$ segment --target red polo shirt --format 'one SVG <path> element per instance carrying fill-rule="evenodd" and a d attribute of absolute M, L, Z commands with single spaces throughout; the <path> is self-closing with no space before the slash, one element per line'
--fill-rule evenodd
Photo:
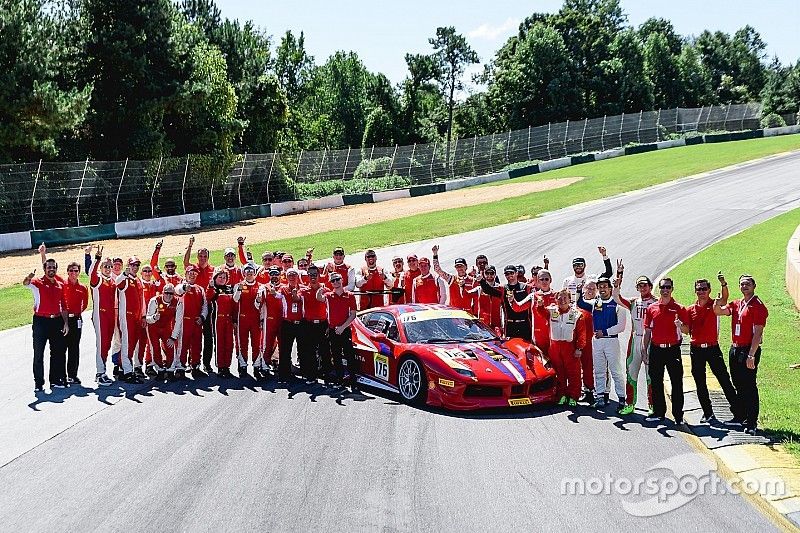
<path fill-rule="evenodd" d="M 732 342 L 737 345 L 750 345 L 753 339 L 754 327 L 758 325 L 765 326 L 768 316 L 768 311 L 766 307 L 758 297 L 754 295 L 749 301 L 741 299 L 730 302 L 727 307 L 731 312 Z"/>
<path fill-rule="evenodd" d="M 303 301 L 302 297 L 299 302 L 292 301 L 292 288 L 287 285 L 281 285 L 279 291 L 284 295 L 284 314 L 283 318 L 290 321 L 300 321 L 303 317 Z M 301 292 L 303 286 L 297 285 L 297 292 L 298 296 L 302 296 Z"/>
<path fill-rule="evenodd" d="M 709 299 L 705 305 L 701 305 L 697 302 L 687 307 L 688 319 L 686 323 L 690 331 L 692 345 L 699 346 L 704 344 L 709 346 L 718 345 L 719 340 L 719 317 L 713 313 L 713 300 Z"/>
<path fill-rule="evenodd" d="M 83 311 L 87 308 L 89 295 L 87 287 L 84 286 L 79 283 L 72 284 L 68 280 L 64 282 L 63 287 L 67 310 L 70 315 L 80 316 Z"/>
<path fill-rule="evenodd" d="M 32 291 L 34 300 L 33 307 L 34 315 L 43 317 L 60 316 L 62 307 L 66 309 L 66 300 L 62 282 L 56 279 L 51 280 L 45 276 L 38 278 L 32 278 L 27 287 Z"/>
<path fill-rule="evenodd" d="M 324 301 L 320 301 L 316 299 L 317 292 L 317 288 L 313 288 L 309 286 L 304 286 L 300 292 L 300 295 L 303 301 L 303 307 L 304 319 L 308 321 L 313 321 L 317 320 L 322 321 L 327 321 L 327 303 Z"/>
<path fill-rule="evenodd" d="M 198 264 L 194 265 L 198 270 L 197 278 L 195 283 L 199 286 L 204 290 L 208 287 L 212 279 L 213 274 L 215 268 L 209 263 L 204 267 L 202 267 Z"/>
<path fill-rule="evenodd" d="M 330 291 L 325 293 L 328 307 L 328 321 L 331 328 L 337 327 L 343 324 L 349 316 L 351 310 L 356 311 L 356 301 L 354 295 L 348 291 L 344 291 L 342 295 L 338 295 L 335 291 Z"/>
<path fill-rule="evenodd" d="M 689 319 L 686 309 L 677 303 L 673 298 L 667 304 L 663 304 L 656 302 L 650 305 L 645 312 L 644 327 L 651 330 L 651 343 L 657 345 L 666 344 L 671 345 L 680 344 L 681 340 L 681 336 L 679 328 L 675 325 L 675 317 L 679 318 L 682 322 L 687 323 Z"/>

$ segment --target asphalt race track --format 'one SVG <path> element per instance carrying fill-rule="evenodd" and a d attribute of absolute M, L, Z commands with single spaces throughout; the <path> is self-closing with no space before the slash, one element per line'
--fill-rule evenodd
<path fill-rule="evenodd" d="M 604 414 L 584 407 L 570 410 L 554 407 L 463 415 L 407 407 L 390 395 L 371 390 L 360 396 L 331 396 L 322 386 L 277 388 L 275 382 L 205 379 L 165 385 L 116 386 L 95 390 L 93 336 L 90 321 L 83 334 L 82 387 L 47 393 L 37 401 L 32 391 L 30 328 L 0 332 L 0 487 L 0 521 L 5 531 L 178 531 L 260 530 L 269 531 L 610 531 L 669 529 L 676 531 L 772 531 L 777 527 L 742 497 L 707 487 L 703 494 L 665 498 L 632 493 L 625 483 L 608 492 L 589 487 L 584 495 L 562 495 L 565 478 L 631 480 L 648 476 L 660 480 L 688 473 L 699 477 L 708 466 L 673 426 L 647 426 L 642 411 L 623 420 L 615 415 L 616 404 Z M 457 256 L 466 256 L 470 265 L 481 250 L 500 271 L 506 263 L 532 264 L 548 254 L 557 284 L 568 272 L 572 256 L 586 256 L 590 271 L 601 270 L 596 245 L 605 244 L 612 258 L 625 258 L 627 295 L 637 274 L 658 275 L 681 259 L 726 236 L 800 205 L 799 152 L 784 156 L 567 209 L 534 219 L 436 240 L 445 267 Z M 379 263 L 387 264 L 391 252 L 430 254 L 431 241 L 378 250 Z"/>

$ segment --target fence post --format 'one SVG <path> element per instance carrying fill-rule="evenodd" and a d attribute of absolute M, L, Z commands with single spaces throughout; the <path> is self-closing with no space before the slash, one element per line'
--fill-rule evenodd
<path fill-rule="evenodd" d="M 741 114 L 740 129 L 741 130 L 745 129 L 744 128 L 744 123 L 746 111 L 748 110 L 748 107 L 747 104 Z"/>
<path fill-rule="evenodd" d="M 120 221 L 119 212 L 119 198 L 127 167 L 129 159 L 127 157 L 124 164 L 123 170 L 118 187 L 118 189 L 115 201 L 116 219 L 117 223 Z"/>
<path fill-rule="evenodd" d="M 704 127 L 704 131 L 707 131 L 708 129 L 708 122 L 709 124 L 710 115 L 713 110 L 713 106 L 714 108 L 713 104 L 710 108 L 709 112 L 707 114 L 706 121 Z"/>
<path fill-rule="evenodd" d="M 619 136 L 618 147 L 623 147 L 622 140 L 622 136 L 624 121 L 625 113 L 623 112 L 621 116 L 621 120 L 619 132 Z"/>
<path fill-rule="evenodd" d="M 245 152 L 243 162 L 238 179 L 237 188 L 237 195 L 239 206 L 240 207 L 242 207 L 241 196 L 241 182 L 243 177 L 244 171 L 244 161 L 246 160 L 247 154 Z"/>
<path fill-rule="evenodd" d="M 661 109 L 659 108 L 657 113 L 656 133 L 656 137 L 657 141 L 664 140 L 666 140 L 661 138 L 660 125 L 660 119 Z"/>
<path fill-rule="evenodd" d="M 351 149 L 352 148 L 348 147 L 347 155 L 342 174 L 342 180 L 344 180 L 349 162 L 349 158 Z M 374 146 L 373 144 L 373 148 L 374 150 Z"/>
<path fill-rule="evenodd" d="M 407 175 L 408 178 L 412 177 L 411 176 L 411 169 L 413 165 L 413 159 L 415 154 L 416 144 L 417 143 L 414 143 L 412 148 L 412 152 L 410 157 L 409 160 L 409 165 Z"/>
<path fill-rule="evenodd" d="M 273 171 L 274 165 L 275 160 L 277 156 L 277 152 L 274 152 L 270 167 L 270 168 L 267 179 L 267 203 L 270 203 L 270 189 L 269 187 Z"/>
<path fill-rule="evenodd" d="M 477 135 L 473 137 L 473 146 L 471 162 L 472 162 L 472 170 L 473 178 L 476 174 L 475 161 L 475 156 L 477 140 Z"/>
<path fill-rule="evenodd" d="M 529 125 L 528 129 L 527 146 L 526 153 L 527 157 L 527 161 L 531 160 L 530 152 L 531 138 L 531 126 Z"/>
<path fill-rule="evenodd" d="M 601 135 L 601 151 L 605 151 L 604 144 L 604 140 L 606 124 L 606 115 L 604 115 L 603 119 Z"/>
<path fill-rule="evenodd" d="M 511 130 L 509 130 L 508 133 L 506 149 L 506 162 L 507 166 L 510 162 L 510 158 L 509 160 L 510 154 L 511 133 Z"/>
<path fill-rule="evenodd" d="M 185 190 L 186 180 L 188 172 L 189 162 L 189 154 L 187 154 L 187 158 L 184 175 L 182 184 L 181 197 L 182 201 L 183 213 L 186 214 L 185 199 Z"/>
<path fill-rule="evenodd" d="M 459 139 L 460 138 L 456 137 L 455 140 L 453 147 L 453 151 L 452 160 L 450 163 L 450 172 L 451 178 L 455 176 L 454 164 L 456 159 L 457 148 Z"/>
<path fill-rule="evenodd" d="M 581 140 L 581 153 L 585 152 L 585 143 L 584 145 L 585 139 L 585 135 L 587 127 L 588 122 L 588 118 L 585 118 L 584 123 Z"/>
<path fill-rule="evenodd" d="M 394 167 L 394 163 L 396 154 L 398 147 L 397 143 L 393 152 L 389 170 L 388 171 L 391 176 L 392 171 Z"/>
<path fill-rule="evenodd" d="M 40 173 L 42 163 L 42 159 L 40 159 L 31 196 L 30 207 L 30 213 L 31 217 L 32 229 L 35 230 L 35 226 L 34 209 L 33 209 L 36 190 Z"/>
<path fill-rule="evenodd" d="M 548 160 L 552 160 L 551 147 L 551 124 L 552 123 L 548 122 L 548 135 L 547 142 Z"/>
<path fill-rule="evenodd" d="M 154 180 L 151 192 L 151 217 L 155 219 L 154 206 L 154 193 L 160 172 L 160 168 L 162 164 L 163 158 L 163 153 L 162 153 L 157 167 L 157 171 Z M 126 161 L 126 167 L 127 165 L 127 159 Z M 118 220 L 119 218 L 118 214 L 117 216 Z M 124 176 L 124 170 L 123 173 Z"/>
<path fill-rule="evenodd" d="M 643 111 L 640 110 L 639 117 L 639 119 L 637 127 L 637 143 L 641 144 L 641 127 L 642 115 Z"/>
<path fill-rule="evenodd" d="M 568 154 L 567 146 L 568 136 L 569 122 L 569 118 L 566 122 L 565 132 L 564 135 L 563 142 L 564 156 L 566 157 Z"/>
<path fill-rule="evenodd" d="M 79 208 L 79 203 L 81 195 L 85 177 L 85 175 L 88 169 L 88 162 L 89 158 L 87 157 L 82 175 L 76 200 L 76 216 L 77 226 L 80 227 Z"/>
<path fill-rule="evenodd" d="M 489 169 L 490 173 L 494 173 L 493 154 L 493 149 L 495 141 L 495 133 L 493 133 L 491 137 L 490 149 L 489 156 Z"/>
<path fill-rule="evenodd" d="M 724 120 L 724 126 L 723 126 L 726 131 L 729 131 L 727 123 L 728 123 L 728 118 L 731 106 L 730 102 L 727 109 Z"/>
<path fill-rule="evenodd" d="M 322 181 L 321 180 L 322 172 L 324 165 L 326 157 L 327 152 L 327 148 L 326 147 L 323 151 L 323 156 L 320 165 L 320 170 L 318 174 L 318 182 Z M 351 148 L 348 148 L 348 152 L 349 150 Z"/>
<path fill-rule="evenodd" d="M 433 171 L 436 152 L 437 142 L 435 139 L 432 155 L 430 166 L 430 181 L 433 182 L 434 180 Z"/>

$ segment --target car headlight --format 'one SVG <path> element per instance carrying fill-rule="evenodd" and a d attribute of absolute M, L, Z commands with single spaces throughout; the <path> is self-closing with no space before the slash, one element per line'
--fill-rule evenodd
<path fill-rule="evenodd" d="M 473 378 L 476 377 L 474 372 L 472 370 L 464 368 L 454 368 L 455 372 L 463 376 L 469 377 Z"/>

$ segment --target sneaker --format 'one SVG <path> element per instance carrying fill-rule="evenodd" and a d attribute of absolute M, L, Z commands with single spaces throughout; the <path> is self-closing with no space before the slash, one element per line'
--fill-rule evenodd
<path fill-rule="evenodd" d="M 569 398 L 567 404 L 569 405 L 567 406 L 573 407 L 577 406 L 577 402 L 575 399 L 571 398 Z"/>
<path fill-rule="evenodd" d="M 678 418 L 674 422 L 676 426 L 682 426 L 686 425 L 685 422 L 686 421 L 682 418 Z"/>
<path fill-rule="evenodd" d="M 238 371 L 239 377 L 242 378 L 248 377 L 247 368 L 246 366 L 239 366 Z"/>
<path fill-rule="evenodd" d="M 744 420 L 735 418 L 732 418 L 732 419 L 724 421 L 723 423 L 725 426 L 732 427 L 740 427 L 744 425 Z"/>
<path fill-rule="evenodd" d="M 68 377 L 67 380 L 67 384 L 70 385 L 80 385 L 81 383 L 80 379 L 76 377 Z"/>
<path fill-rule="evenodd" d="M 592 404 L 594 403 L 594 397 L 593 390 L 589 389 L 585 389 L 583 392 L 582 396 L 578 399 L 578 402 Z"/>
<path fill-rule="evenodd" d="M 35 385 L 34 389 L 34 393 L 40 393 L 44 392 L 44 387 L 41 385 Z"/>
<path fill-rule="evenodd" d="M 744 433 L 749 434 L 747 435 L 756 436 L 757 434 L 757 428 L 755 427 L 747 427 L 746 429 L 745 427 Z"/>
<path fill-rule="evenodd" d="M 115 378 L 119 378 L 123 376 L 123 372 L 121 367 L 119 365 L 115 365 L 112 374 Z"/>
<path fill-rule="evenodd" d="M 717 421 L 716 417 L 712 414 L 708 415 L 704 415 L 700 420 L 700 424 L 710 424 L 713 422 Z"/>
<path fill-rule="evenodd" d="M 596 409 L 600 409 L 605 408 L 608 404 L 608 402 L 602 397 L 600 397 L 594 402 L 593 407 Z"/>
<path fill-rule="evenodd" d="M 649 404 L 648 407 L 648 416 L 653 416 L 655 412 L 652 404 Z"/>
<path fill-rule="evenodd" d="M 654 423 L 652 422 L 659 423 L 663 423 L 664 421 L 664 417 L 662 416 L 658 416 L 654 414 L 651 414 L 645 418 L 646 423 L 647 422 Z"/>
<path fill-rule="evenodd" d="M 66 381 L 64 380 L 56 380 L 52 382 L 51 383 L 51 388 L 57 388 L 62 389 L 67 387 Z"/>
<path fill-rule="evenodd" d="M 98 384 L 100 386 L 108 386 L 112 384 L 113 384 L 113 380 L 108 377 L 105 373 L 101 374 L 97 374 L 95 378 L 95 380 Z"/>
<path fill-rule="evenodd" d="M 145 371 L 146 375 L 153 377 L 157 376 L 158 372 L 153 364 L 147 366 Z"/>
<path fill-rule="evenodd" d="M 259 380 L 262 376 L 261 369 L 258 367 L 254 367 L 253 370 L 253 377 L 257 380 Z"/>
<path fill-rule="evenodd" d="M 306 379 L 305 382 L 306 385 L 315 385 L 317 384 L 317 380 L 315 379 Z"/>
<path fill-rule="evenodd" d="M 212 368 L 210 365 L 206 364 L 203 365 L 203 370 L 207 375 L 211 375 L 213 372 Z"/>
<path fill-rule="evenodd" d="M 620 408 L 617 412 L 620 415 L 629 415 L 634 413 L 634 406 L 630 404 L 628 404 Z"/>
<path fill-rule="evenodd" d="M 134 374 L 138 377 L 143 379 L 146 375 L 143 368 L 140 366 L 138 366 L 134 368 Z"/>
<path fill-rule="evenodd" d="M 567 402 L 567 397 L 565 396 L 561 396 L 558 402 L 558 405 L 565 405 Z"/>
<path fill-rule="evenodd" d="M 123 376 L 123 381 L 130 384 L 139 384 L 143 383 L 142 379 L 138 376 L 137 376 L 135 372 L 131 372 L 126 374 Z"/>

